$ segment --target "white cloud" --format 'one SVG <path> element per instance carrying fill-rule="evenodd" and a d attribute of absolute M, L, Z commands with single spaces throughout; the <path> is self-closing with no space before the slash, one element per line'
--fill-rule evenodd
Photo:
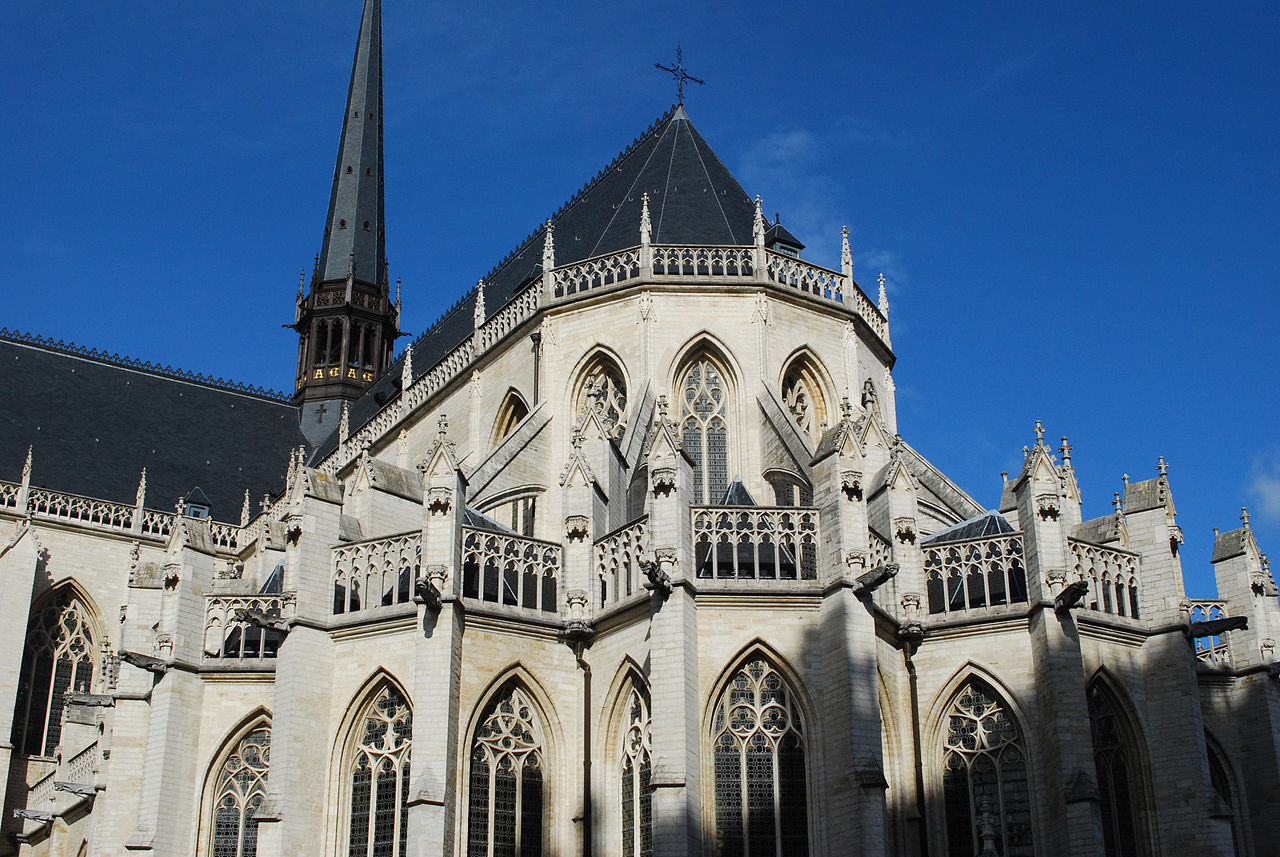
<path fill-rule="evenodd" d="M 1258 507 L 1255 511 L 1268 520 L 1280 522 L 1280 449 L 1275 449 L 1268 455 L 1261 456 L 1255 459 L 1248 492 L 1256 500 Z"/>

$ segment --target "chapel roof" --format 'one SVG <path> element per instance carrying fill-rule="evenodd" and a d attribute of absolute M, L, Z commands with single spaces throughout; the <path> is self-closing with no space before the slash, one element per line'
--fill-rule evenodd
<path fill-rule="evenodd" d="M 295 407 L 276 394 L 0 330 L 0 402 L 0 479 L 19 482 L 29 446 L 33 449 L 32 485 L 119 503 L 134 504 L 142 468 L 147 468 L 146 507 L 168 509 L 197 488 L 207 497 L 214 519 L 238 522 L 246 489 L 250 492 L 253 510 L 264 493 L 281 489 L 290 450 L 304 444 Z"/>
<path fill-rule="evenodd" d="M 642 196 L 648 193 L 653 243 L 723 246 L 748 245 L 753 242 L 755 204 L 700 134 L 680 104 L 663 115 L 551 215 L 556 265 L 564 265 L 639 245 Z M 492 315 L 516 295 L 533 278 L 540 277 L 545 228 L 544 221 L 484 277 L 486 315 Z M 475 287 L 471 288 L 412 344 L 415 375 L 423 374 L 474 332 Z M 351 405 L 350 426 L 354 433 L 399 392 L 403 353 L 384 377 Z M 337 446 L 336 432 L 316 449 L 316 461 Z"/>
<path fill-rule="evenodd" d="M 1003 516 L 997 512 L 987 512 L 961 522 L 922 540 L 921 544 L 935 544 L 956 542 L 989 537 L 1016 532 Z"/>

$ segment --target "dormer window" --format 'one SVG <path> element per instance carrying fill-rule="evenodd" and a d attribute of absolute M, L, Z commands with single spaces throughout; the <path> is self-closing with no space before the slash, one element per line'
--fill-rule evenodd
<path fill-rule="evenodd" d="M 783 255 L 798 259 L 805 246 L 780 223 L 779 215 L 775 214 L 775 222 L 768 226 L 765 233 L 765 244 L 766 248 Z"/>
<path fill-rule="evenodd" d="M 209 519 L 211 512 L 211 504 L 204 492 L 197 486 L 182 499 L 182 515 L 190 518 Z"/>

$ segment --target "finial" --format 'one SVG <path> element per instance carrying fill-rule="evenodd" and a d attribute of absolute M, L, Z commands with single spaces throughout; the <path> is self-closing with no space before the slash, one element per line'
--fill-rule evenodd
<path fill-rule="evenodd" d="M 1218 527 L 1214 527 L 1212 528 L 1215 538 L 1219 535 L 1219 529 Z"/>
<path fill-rule="evenodd" d="M 676 54 L 677 58 L 674 68 L 655 63 L 655 67 L 668 72 L 672 74 L 677 83 L 677 90 L 678 104 L 683 106 L 685 84 L 690 81 L 701 85 L 706 85 L 704 81 L 688 74 L 682 62 L 682 50 L 678 42 Z"/>
<path fill-rule="evenodd" d="M 22 470 L 22 483 L 29 483 L 32 471 L 33 463 L 33 445 L 29 445 L 25 461 Z"/>
<path fill-rule="evenodd" d="M 398 275 L 396 282 L 396 292 L 395 305 L 398 311 L 401 306 L 401 288 L 402 282 L 400 277 Z"/>
<path fill-rule="evenodd" d="M 553 232 L 554 228 L 552 221 L 548 218 L 545 225 L 544 244 L 542 258 L 542 266 L 544 271 L 549 271 L 555 267 L 555 252 Z"/>
<path fill-rule="evenodd" d="M 349 439 L 349 402 L 344 402 L 340 420 L 339 431 L 339 442 L 344 443 Z"/>
<path fill-rule="evenodd" d="M 659 416 L 659 420 L 665 422 L 668 417 L 668 402 L 665 395 L 660 395 L 657 399 L 656 406 Z"/>
<path fill-rule="evenodd" d="M 347 276 L 348 282 L 353 278 L 355 270 L 355 255 L 354 251 L 350 251 L 348 261 Z"/>
<path fill-rule="evenodd" d="M 765 233 L 765 223 L 762 211 L 762 200 L 759 194 L 755 198 L 755 207 L 753 225 L 753 233 L 754 241 L 757 247 L 761 247 L 764 245 Z"/>
<path fill-rule="evenodd" d="M 1008 481 L 1008 471 L 1001 471 L 1002 482 L 1007 483 Z"/>
<path fill-rule="evenodd" d="M 247 525 L 250 519 L 250 495 L 247 488 L 244 493 L 243 503 L 241 511 L 240 525 L 243 527 Z"/>
<path fill-rule="evenodd" d="M 841 261 L 842 273 L 847 277 L 852 276 L 852 260 L 848 226 L 842 226 L 841 253 Z"/>
<path fill-rule="evenodd" d="M 1246 531 L 1250 530 L 1250 522 L 1251 514 L 1248 512 L 1247 507 L 1242 506 L 1240 519 L 1243 523 L 1243 527 Z"/>
<path fill-rule="evenodd" d="M 1118 515 L 1123 512 L 1123 502 L 1121 498 L 1121 494 L 1118 492 L 1113 492 L 1113 506 L 1116 514 Z"/>
<path fill-rule="evenodd" d="M 319 265 L 320 257 L 318 252 L 314 255 L 313 266 L 313 281 L 318 280 L 319 272 Z"/>
<path fill-rule="evenodd" d="M 841 397 L 840 404 L 842 419 L 847 421 L 852 419 L 852 405 L 848 395 L 847 394 Z"/>
<path fill-rule="evenodd" d="M 483 325 L 485 318 L 485 281 L 482 279 L 477 282 L 473 319 L 475 328 L 479 328 Z"/>
<path fill-rule="evenodd" d="M 1022 451 L 1025 457 L 1029 456 L 1030 451 L 1030 447 L 1026 445 L 1022 446 Z"/>
<path fill-rule="evenodd" d="M 878 302 L 878 309 L 883 317 L 887 318 L 889 314 L 889 304 L 885 282 L 885 277 L 882 271 L 878 278 L 879 287 Z"/>
<path fill-rule="evenodd" d="M 652 230 L 649 206 L 649 197 L 646 191 L 642 196 L 642 206 L 640 220 L 640 235 L 642 244 L 649 244 L 652 239 Z"/>
<path fill-rule="evenodd" d="M 411 343 L 406 349 L 402 366 L 401 381 L 401 389 L 402 393 L 408 390 L 414 380 L 412 360 L 413 348 Z"/>
<path fill-rule="evenodd" d="M 137 490 L 135 503 L 139 507 L 143 506 L 145 502 L 146 487 L 147 481 L 145 466 L 141 471 L 140 478 Z"/>
<path fill-rule="evenodd" d="M 1129 474 L 1125 473 L 1122 476 L 1122 485 L 1127 489 L 1130 478 Z"/>
<path fill-rule="evenodd" d="M 1161 477 L 1167 477 L 1167 472 L 1168 466 L 1163 456 L 1159 456 L 1157 468 L 1158 472 Z"/>
<path fill-rule="evenodd" d="M 1264 573 L 1270 574 L 1270 564 L 1269 559 L 1266 553 L 1260 553 L 1260 564 Z"/>
<path fill-rule="evenodd" d="M 1069 444 L 1067 436 L 1061 436 L 1061 444 L 1058 450 L 1064 464 L 1069 465 L 1071 461 L 1072 446 Z"/>
<path fill-rule="evenodd" d="M 1035 422 L 1034 432 L 1036 436 L 1036 446 L 1044 446 L 1044 436 L 1045 432 L 1041 421 L 1037 419 Z"/>
<path fill-rule="evenodd" d="M 438 417 L 437 422 L 438 436 L 443 439 L 447 435 L 448 425 L 448 419 L 446 414 L 443 413 Z"/>
<path fill-rule="evenodd" d="M 301 302 L 304 298 L 305 268 L 300 272 L 298 291 L 298 302 Z"/>

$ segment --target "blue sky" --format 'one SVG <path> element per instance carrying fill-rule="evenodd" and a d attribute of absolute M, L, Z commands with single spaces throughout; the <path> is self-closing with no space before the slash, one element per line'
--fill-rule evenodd
<path fill-rule="evenodd" d="M 677 39 L 692 73 L 707 80 L 686 99 L 691 118 L 740 181 L 809 245 L 807 259 L 836 266 L 842 223 L 854 233 L 855 277 L 870 291 L 880 270 L 889 278 L 901 433 L 985 504 L 998 500 L 1001 470 L 1016 472 L 1037 417 L 1053 439 L 1069 434 L 1089 516 L 1105 514 L 1124 474 L 1148 479 L 1164 454 L 1187 543 L 1183 556 L 1191 594 L 1211 594 L 1211 527 L 1234 528 L 1246 503 L 1263 547 L 1280 552 L 1280 354 L 1274 254 L 1280 247 L 1279 8 L 1274 3 L 940 4 L 492 4 L 384 0 L 388 246 L 392 275 L 404 277 L 405 329 L 420 331 L 671 104 L 675 89 L 652 65 L 672 62 Z M 0 218 L 8 283 L 2 325 L 277 389 L 290 385 L 296 344 L 287 330 L 299 273 L 318 250 L 360 7 L 360 0 L 257 3 L 20 4 L 9 10 L 0 44 L 6 176 Z"/>

